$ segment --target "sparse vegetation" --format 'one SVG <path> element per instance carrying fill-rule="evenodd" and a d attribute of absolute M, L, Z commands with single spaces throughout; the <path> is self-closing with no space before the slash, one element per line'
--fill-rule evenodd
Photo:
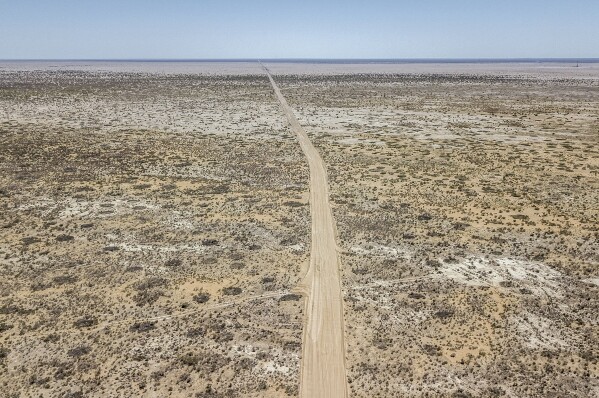
<path fill-rule="evenodd" d="M 328 165 L 333 207 L 340 238 L 344 279 L 349 395 L 358 397 L 429 396 L 517 396 L 528 397 L 554 395 L 591 396 L 595 392 L 588 376 L 599 374 L 598 361 L 585 359 L 585 347 L 599 347 L 593 335 L 594 309 L 599 303 L 596 245 L 598 218 L 593 187 L 598 185 L 596 118 L 592 110 L 598 105 L 597 80 L 485 75 L 345 75 L 285 76 L 277 79 L 303 125 L 310 127 L 312 138 Z M 459 388 L 449 380 L 460 380 Z"/>
<path fill-rule="evenodd" d="M 275 293 L 293 288 L 301 276 L 300 269 L 308 257 L 309 207 L 273 205 L 295 201 L 307 192 L 308 173 L 301 150 L 286 126 L 265 76 L 168 75 L 120 72 L 46 70 L 8 71 L 0 68 L 0 343 L 0 381 L 14 396 L 141 396 L 285 396 L 298 385 L 302 310 L 301 301 L 279 301 Z M 247 300 L 248 296 L 262 295 L 268 290 L 275 297 Z M 293 250 L 280 242 L 293 235 Z M 283 341 L 295 341 L 295 348 L 283 347 Z"/>
<path fill-rule="evenodd" d="M 52 69 L 29 71 L 0 68 L 0 381 L 14 396 L 106 396 L 297 397 L 304 297 L 294 291 L 308 262 L 311 238 L 307 165 L 294 136 L 289 132 L 265 75 L 160 74 Z M 599 370 L 596 313 L 599 304 L 596 188 L 598 184 L 597 78 L 589 79 L 459 73 L 349 74 L 277 76 L 277 81 L 326 162 L 330 181 L 330 197 L 339 234 L 346 319 L 348 383 L 351 397 L 438 396 L 593 396 Z"/>

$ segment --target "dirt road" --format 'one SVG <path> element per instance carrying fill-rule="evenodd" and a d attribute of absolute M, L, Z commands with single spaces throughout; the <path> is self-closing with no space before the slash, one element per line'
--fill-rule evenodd
<path fill-rule="evenodd" d="M 310 196 L 312 227 L 312 242 L 310 266 L 302 283 L 301 289 L 306 296 L 305 319 L 303 337 L 303 350 L 301 367 L 300 396 L 306 398 L 332 397 L 348 397 L 346 375 L 343 307 L 340 277 L 339 273 L 340 261 L 338 254 L 336 239 L 336 229 L 329 202 L 328 179 L 324 162 L 294 115 L 267 68 L 263 66 L 292 129 L 297 135 L 302 149 L 308 160 L 310 171 Z"/>

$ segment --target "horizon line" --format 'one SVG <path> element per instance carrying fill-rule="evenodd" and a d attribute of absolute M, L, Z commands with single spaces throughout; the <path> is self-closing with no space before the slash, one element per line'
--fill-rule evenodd
<path fill-rule="evenodd" d="M 471 57 L 457 58 L 437 58 L 433 57 L 417 58 L 310 58 L 292 57 L 290 58 L 8 58 L 6 59 L 0 58 L 0 62 L 258 62 L 262 61 L 269 62 L 311 62 L 315 63 L 324 62 L 332 63 L 337 62 L 349 63 L 353 62 L 358 63 L 398 63 L 402 62 L 411 63 L 423 62 L 424 63 L 431 63 L 435 62 L 444 63 L 467 63 L 471 62 L 480 63 L 490 62 L 494 63 L 501 62 L 532 62 L 536 63 L 549 62 L 566 62 L 595 63 L 599 62 L 599 57 L 582 57 L 578 58 L 570 57 L 510 57 L 506 58 L 496 57 L 487 57 L 475 58 Z"/>

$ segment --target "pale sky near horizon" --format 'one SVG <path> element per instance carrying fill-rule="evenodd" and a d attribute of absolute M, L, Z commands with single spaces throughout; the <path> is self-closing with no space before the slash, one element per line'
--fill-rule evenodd
<path fill-rule="evenodd" d="M 0 0 L 0 59 L 59 59 L 256 58 L 599 58 L 599 0 L 502 0 L 429 0 L 411 1 L 373 0 L 367 1 L 345 0 L 318 1 L 260 0 L 237 1 L 170 0 Z"/>

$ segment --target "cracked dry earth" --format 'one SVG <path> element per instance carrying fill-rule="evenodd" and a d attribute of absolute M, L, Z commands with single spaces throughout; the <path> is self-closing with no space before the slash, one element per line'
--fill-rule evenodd
<path fill-rule="evenodd" d="M 294 132 L 288 126 L 267 77 L 258 65 L 210 65 L 200 74 L 180 64 L 175 74 L 141 68 L 51 67 L 0 68 L 0 386 L 7 397 L 147 396 L 198 397 L 282 397 L 299 395 L 305 301 L 295 290 L 310 265 L 311 234 L 309 168 Z M 348 395 L 354 397 L 591 397 L 599 395 L 599 246 L 599 74 L 595 68 L 573 71 L 523 66 L 442 66 L 322 66 L 267 64 L 292 111 L 323 159 L 329 176 L 330 198 L 340 246 Z"/>

